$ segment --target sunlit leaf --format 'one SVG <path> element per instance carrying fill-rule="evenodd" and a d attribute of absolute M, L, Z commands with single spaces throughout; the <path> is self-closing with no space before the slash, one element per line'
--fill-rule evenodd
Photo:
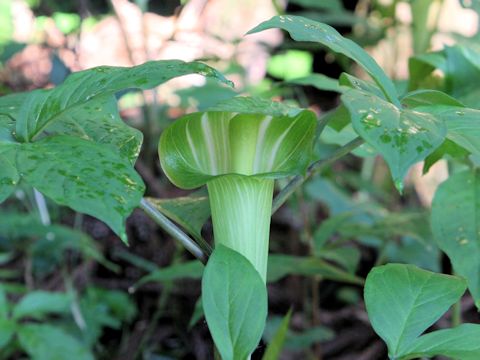
<path fill-rule="evenodd" d="M 352 118 L 352 122 L 356 132 L 360 135 L 382 155 L 388 164 L 397 188 L 401 191 L 403 187 L 403 180 L 409 168 L 414 164 L 422 160 L 435 150 L 445 140 L 446 128 L 444 123 L 432 114 L 406 109 L 401 109 L 371 94 L 355 90 L 351 90 L 342 95 L 342 101 L 349 110 Z"/>
<path fill-rule="evenodd" d="M 465 280 L 457 277 L 439 274 L 420 269 L 412 265 L 390 264 L 384 266 L 376 267 L 370 271 L 366 281 L 364 293 L 366 307 L 370 321 L 375 331 L 387 343 L 390 359 L 398 359 L 407 354 L 419 335 L 420 335 L 446 312 L 452 304 L 459 300 L 466 288 Z"/>
<path fill-rule="evenodd" d="M 88 113 L 87 102 L 92 107 L 97 106 L 95 101 L 99 100 L 103 103 L 118 91 L 131 88 L 148 89 L 159 85 L 175 77 L 193 73 L 216 78 L 224 82 L 228 82 L 220 73 L 208 66 L 197 62 L 187 63 L 177 60 L 166 60 L 162 61 L 153 61 L 129 68 L 119 67 L 103 66 L 74 73 L 68 77 L 64 83 L 54 89 L 46 90 L 38 90 L 31 92 L 20 108 L 16 125 L 16 137 L 22 141 L 28 141 L 34 139 L 51 125 L 66 118 L 70 121 L 75 120 L 70 117 L 72 113 L 82 115 L 81 122 L 95 111 Z M 78 107 L 82 107 L 85 110 L 78 113 Z"/>
<path fill-rule="evenodd" d="M 206 267 L 202 283 L 202 301 L 206 319 L 216 346 L 224 360 L 245 359 L 253 352 L 261 338 L 265 325 L 267 314 L 267 294 L 265 285 L 260 275 L 246 258 L 229 248 L 219 245 L 212 254 Z"/>
<path fill-rule="evenodd" d="M 333 28 L 328 25 L 298 16 L 276 16 L 262 23 L 248 32 L 250 34 L 273 28 L 280 28 L 289 32 L 291 37 L 297 41 L 318 42 L 335 52 L 341 53 L 355 61 L 365 69 L 383 91 L 388 100 L 398 105 L 397 93 L 393 83 L 369 54 L 364 51 L 361 47 L 352 41 L 343 37 Z"/>
<path fill-rule="evenodd" d="M 466 278 L 469 289 L 476 301 L 477 307 L 480 307 L 480 180 L 480 174 L 478 170 L 470 170 L 454 174 L 437 189 L 432 205 L 431 223 L 435 239 L 439 246 L 448 256 L 457 274 Z"/>
<path fill-rule="evenodd" d="M 405 351 L 408 353 L 402 360 L 413 359 L 421 357 L 430 357 L 442 355 L 451 358 L 465 360 L 476 360 L 480 358 L 480 345 L 478 341 L 480 337 L 480 325 L 476 324 L 463 324 L 454 328 L 434 331 L 424 335 L 414 342 L 412 346 Z"/>
<path fill-rule="evenodd" d="M 140 202 L 144 189 L 143 181 L 131 166 L 129 162 L 108 148 L 84 139 L 64 135 L 60 136 L 49 137 L 34 143 L 19 144 L 17 151 L 17 168 L 24 181 L 44 194 L 59 204 L 68 206 L 77 211 L 94 216 L 105 222 L 126 242 L 124 226 L 125 219 Z"/>
<path fill-rule="evenodd" d="M 69 360 L 93 360 L 94 358 L 88 347 L 59 327 L 45 324 L 27 324 L 20 325 L 18 331 L 19 343 L 32 360 L 57 360 L 64 359 L 67 353 Z"/>

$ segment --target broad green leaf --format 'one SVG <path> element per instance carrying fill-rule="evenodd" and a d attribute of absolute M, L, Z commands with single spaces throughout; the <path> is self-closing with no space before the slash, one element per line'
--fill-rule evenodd
<path fill-rule="evenodd" d="M 77 211 L 94 216 L 105 222 L 126 242 L 126 236 L 124 226 L 125 219 L 139 203 L 143 194 L 144 186 L 142 181 L 129 162 L 107 147 L 75 137 L 62 135 L 49 137 L 33 143 L 19 144 L 17 151 L 17 168 L 24 181 L 52 199 L 59 204 L 68 206 Z"/>
<path fill-rule="evenodd" d="M 85 321 L 87 331 L 83 332 L 82 339 L 87 343 L 89 347 L 95 346 L 103 332 L 104 328 L 121 329 L 123 325 L 130 322 L 136 314 L 137 310 L 132 298 L 128 293 L 121 291 L 110 290 L 88 287 L 80 300 L 80 310 Z"/>
<path fill-rule="evenodd" d="M 67 355 L 70 360 L 93 360 L 94 358 L 87 346 L 83 344 L 71 335 L 66 332 L 61 328 L 45 324 L 22 324 L 18 329 L 18 336 L 20 345 L 25 352 L 29 355 L 32 360 L 64 360 Z"/>
<path fill-rule="evenodd" d="M 456 273 L 466 278 L 470 292 L 476 301 L 476 305 L 480 308 L 480 174 L 479 170 L 469 170 L 451 175 L 436 191 L 432 205 L 431 222 L 435 240 L 440 248 L 448 255 Z"/>
<path fill-rule="evenodd" d="M 325 91 L 331 91 L 341 93 L 346 90 L 339 84 L 339 82 L 337 79 L 331 78 L 322 74 L 318 74 L 314 73 L 306 76 L 292 79 L 285 81 L 285 84 L 301 85 L 306 86 L 311 86 L 317 89 Z"/>
<path fill-rule="evenodd" d="M 321 326 L 318 326 L 305 330 L 301 332 L 293 332 L 287 336 L 285 348 L 295 351 L 304 350 L 310 348 L 313 344 L 317 343 L 331 340 L 335 337 L 335 333 L 327 327 Z"/>
<path fill-rule="evenodd" d="M 453 108 L 438 115 L 445 122 L 447 129 L 447 138 L 473 154 L 480 155 L 480 110 L 465 108 Z"/>
<path fill-rule="evenodd" d="M 41 319 L 45 318 L 48 314 L 65 314 L 70 312 L 70 305 L 72 300 L 68 294 L 57 292 L 35 291 L 29 293 L 20 300 L 20 301 L 13 309 L 12 315 L 14 319 L 30 318 Z"/>
<path fill-rule="evenodd" d="M 66 117 L 69 123 L 76 123 L 75 119 L 70 118 L 72 113 L 86 117 L 90 115 L 87 111 L 78 111 L 78 107 L 88 110 L 85 106 L 88 102 L 94 108 L 98 100 L 101 104 L 109 101 L 110 97 L 119 91 L 131 88 L 146 89 L 152 88 L 176 77 L 194 73 L 218 79 L 223 82 L 228 82 L 219 72 L 204 64 L 196 62 L 187 63 L 177 60 L 165 60 L 163 61 L 153 61 L 129 68 L 104 66 L 78 72 L 69 76 L 64 83 L 54 89 L 46 90 L 39 90 L 31 92 L 20 108 L 16 125 L 16 135 L 19 140 L 27 142 L 36 137 L 56 121 L 63 121 Z"/>
<path fill-rule="evenodd" d="M 162 168 L 172 183 L 181 188 L 189 189 L 199 187 L 215 177 L 231 173 L 246 175 L 258 175 L 271 178 L 296 174 L 304 172 L 309 163 L 313 138 L 315 134 L 316 118 L 311 111 L 302 111 L 294 116 L 272 116 L 260 114 L 240 114 L 228 112 L 216 112 L 194 113 L 178 119 L 163 132 L 159 144 L 159 151 Z"/>
<path fill-rule="evenodd" d="M 455 97 L 459 99 L 468 106 L 476 108 L 480 108 L 480 104 L 479 97 L 480 93 L 476 85 L 480 79 L 480 62 L 478 59 L 480 52 L 473 47 L 458 45 L 451 47 L 445 47 L 444 51 L 446 59 L 446 70 L 445 74 L 446 90 Z"/>
<path fill-rule="evenodd" d="M 0 284 L 0 353 L 2 348 L 8 344 L 13 337 L 16 330 L 16 322 L 9 318 L 9 306 L 8 302 L 4 288 Z"/>
<path fill-rule="evenodd" d="M 419 111 L 424 111 L 437 114 L 445 110 L 451 109 L 453 107 L 465 107 L 462 103 L 449 95 L 443 92 L 436 90 L 416 90 L 405 95 L 401 100 L 402 105 L 406 108 L 411 109 L 415 109 Z"/>
<path fill-rule="evenodd" d="M 1 353 L 1 349 L 8 345 L 9 342 L 11 341 L 15 334 L 17 327 L 17 325 L 15 321 L 11 319 L 4 317 L 0 317 L 0 355 Z"/>
<path fill-rule="evenodd" d="M 325 260 L 330 261 L 337 264 L 350 273 L 353 274 L 355 273 L 361 257 L 360 251 L 357 248 L 349 246 L 342 247 L 328 247 L 323 249 L 316 255 Z"/>
<path fill-rule="evenodd" d="M 391 264 L 377 267 L 370 271 L 366 281 L 364 293 L 365 303 L 370 321 L 375 331 L 387 343 L 390 359 L 399 359 L 406 351 L 424 331 L 439 319 L 449 308 L 452 304 L 459 300 L 466 288 L 465 282 L 462 278 L 435 273 L 420 269 L 412 265 Z"/>
<path fill-rule="evenodd" d="M 203 306 L 202 297 L 200 296 L 197 300 L 191 317 L 188 325 L 188 329 L 191 330 L 198 322 L 203 316 L 204 318 Z"/>
<path fill-rule="evenodd" d="M 405 351 L 408 355 L 402 357 L 402 360 L 413 359 L 421 357 L 431 357 L 441 355 L 456 359 L 467 360 L 478 360 L 480 357 L 480 344 L 478 340 L 480 337 L 480 325 L 476 324 L 463 324 L 454 328 L 435 331 L 424 335 L 417 339 L 411 347 Z"/>
<path fill-rule="evenodd" d="M 280 357 L 282 349 L 284 345 L 288 330 L 291 316 L 292 313 L 291 308 L 283 319 L 269 344 L 268 345 L 265 353 L 262 358 L 262 360 L 278 360 Z"/>
<path fill-rule="evenodd" d="M 343 6 L 342 1 L 338 0 L 325 0 L 321 1 L 313 0 L 290 0 L 290 4 L 291 3 L 303 6 L 301 7 L 316 9 L 325 11 L 340 12 L 344 10 Z"/>
<path fill-rule="evenodd" d="M 373 94 L 382 99 L 386 101 L 386 99 L 380 88 L 375 84 L 365 80 L 360 79 L 347 73 L 342 73 L 339 79 L 339 85 L 345 87 L 354 89 Z"/>
<path fill-rule="evenodd" d="M 417 55 L 409 59 L 409 90 L 415 90 L 421 88 L 444 88 L 444 80 L 440 78 L 431 75 L 434 70 L 437 69 L 444 71 L 446 70 L 446 62 L 443 52 L 434 52 Z"/>
<path fill-rule="evenodd" d="M 326 279 L 362 285 L 364 280 L 319 258 L 313 257 L 302 257 L 279 254 L 270 254 L 268 262 L 267 282 L 272 282 L 276 281 L 288 275 L 320 276 Z"/>
<path fill-rule="evenodd" d="M 446 139 L 443 144 L 439 147 L 426 158 L 424 162 L 423 170 L 422 171 L 425 175 L 429 170 L 436 162 L 445 157 L 450 157 L 454 159 L 465 159 L 470 153 L 470 152 L 456 143 L 448 139 Z M 449 135 L 447 132 L 447 138 Z"/>
<path fill-rule="evenodd" d="M 317 42 L 327 47 L 333 51 L 344 55 L 355 61 L 366 70 L 382 90 L 388 100 L 398 105 L 397 93 L 393 83 L 371 56 L 367 53 L 358 45 L 352 41 L 343 37 L 333 28 L 328 25 L 301 17 L 288 15 L 289 16 L 276 16 L 260 24 L 256 27 L 247 33 L 250 34 L 273 28 L 280 28 L 289 32 L 291 37 L 297 41 L 302 41 Z"/>
<path fill-rule="evenodd" d="M 28 215 L 24 213 L 14 212 L 2 212 L 0 214 L 0 237 L 4 237 L 13 242 L 28 240 L 32 243 L 30 249 L 32 260 L 32 269 L 35 273 L 37 269 L 42 265 L 53 269 L 63 261 L 64 252 L 68 250 L 75 250 L 79 252 L 84 256 L 92 259 L 113 271 L 118 271 L 118 266 L 107 260 L 98 248 L 93 239 L 84 233 L 73 229 L 69 227 L 56 224 L 48 225 L 44 225 L 40 220 L 37 215 L 33 214 Z"/>
<path fill-rule="evenodd" d="M 206 320 L 217 348 L 224 360 L 245 360 L 253 352 L 261 338 L 265 325 L 268 308 L 266 287 L 260 275 L 246 258 L 234 251 L 222 245 L 218 245 L 212 254 L 206 266 L 202 282 L 202 299 Z"/>
<path fill-rule="evenodd" d="M 203 226 L 210 216 L 210 208 L 208 196 L 189 196 L 170 199 L 159 199 L 147 198 L 161 212 L 181 226 L 189 233 L 195 237 L 199 241 L 203 241 L 201 231 Z"/>
<path fill-rule="evenodd" d="M 0 285 L 0 319 L 3 318 L 7 318 L 9 313 L 9 306 L 5 291 L 3 287 L 3 286 Z"/>
<path fill-rule="evenodd" d="M 259 114 L 276 117 L 287 116 L 293 117 L 302 112 L 302 109 L 290 106 L 280 102 L 273 101 L 259 97 L 243 96 L 238 96 L 225 100 L 221 101 L 213 107 L 209 109 L 209 111 L 248 114 L 253 114 L 257 115 Z"/>
<path fill-rule="evenodd" d="M 193 279 L 200 279 L 202 276 L 204 268 L 203 264 L 199 260 L 194 260 L 167 266 L 169 267 L 160 268 L 141 278 L 137 284 L 135 285 L 137 288 L 142 285 L 149 282 L 163 282 L 177 280 L 186 278 Z"/>
<path fill-rule="evenodd" d="M 93 100 L 77 106 L 62 114 L 62 119 L 53 123 L 48 128 L 49 134 L 66 134 L 95 142 L 107 147 L 109 147 L 134 163 L 140 151 L 143 136 L 141 132 L 125 124 L 118 113 L 117 102 L 114 96 L 109 94 L 105 96 L 98 96 Z"/>
<path fill-rule="evenodd" d="M 2 144 L 0 139 L 0 203 L 10 196 L 15 189 L 20 179 L 20 176 L 15 165 L 15 146 L 8 144 Z"/>
<path fill-rule="evenodd" d="M 15 140 L 14 136 L 15 124 L 16 119 L 18 119 L 18 113 L 21 105 L 25 100 L 28 96 L 28 93 L 16 93 L 0 97 L 0 144 L 3 142 L 14 142 Z"/>
<path fill-rule="evenodd" d="M 412 165 L 422 160 L 436 149 L 444 140 L 446 133 L 445 124 L 434 116 L 430 114 L 406 109 L 401 109 L 371 94 L 355 90 L 351 90 L 342 95 L 342 101 L 349 110 L 352 118 L 353 125 L 358 134 L 377 150 L 384 158 L 388 164 L 397 188 L 401 191 L 403 187 L 403 179 Z"/>

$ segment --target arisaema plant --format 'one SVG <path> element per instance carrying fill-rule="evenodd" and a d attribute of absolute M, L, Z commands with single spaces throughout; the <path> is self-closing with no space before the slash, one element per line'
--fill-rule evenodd
<path fill-rule="evenodd" d="M 267 297 L 265 287 L 269 241 L 269 230 L 275 179 L 304 173 L 311 160 L 311 151 L 317 123 L 315 114 L 307 110 L 296 110 L 256 113 L 253 109 L 248 112 L 214 111 L 194 113 L 178 119 L 162 133 L 159 145 L 159 153 L 163 170 L 172 183 L 183 189 L 191 189 L 206 185 L 208 190 L 214 232 L 215 248 L 205 270 L 202 286 L 204 312 L 217 347 L 223 359 L 244 359 L 253 351 L 261 337 L 267 312 Z M 248 317 L 241 309 L 255 312 Z M 248 306 L 249 302 L 255 302 L 257 306 Z"/>

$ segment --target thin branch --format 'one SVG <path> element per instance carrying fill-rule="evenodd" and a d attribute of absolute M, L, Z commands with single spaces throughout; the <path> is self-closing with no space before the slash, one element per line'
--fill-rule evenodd
<path fill-rule="evenodd" d="M 171 221 L 159 211 L 155 207 L 154 205 L 144 198 L 140 202 L 140 208 L 166 232 L 179 242 L 192 254 L 204 264 L 207 262 L 207 257 L 206 255 L 193 239 L 192 239 Z"/>
<path fill-rule="evenodd" d="M 280 192 L 275 198 L 273 202 L 272 210 L 272 214 L 276 212 L 295 191 L 309 178 L 313 175 L 317 173 L 326 166 L 333 163 L 342 157 L 350 153 L 350 152 L 364 143 L 364 139 L 358 137 L 353 140 L 335 151 L 328 159 L 319 160 L 310 165 L 306 172 L 305 176 L 297 176 L 292 179 Z"/>

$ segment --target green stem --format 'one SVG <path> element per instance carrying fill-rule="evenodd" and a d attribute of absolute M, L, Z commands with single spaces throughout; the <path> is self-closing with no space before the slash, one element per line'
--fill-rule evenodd
<path fill-rule="evenodd" d="M 171 221 L 159 211 L 155 207 L 154 205 L 144 198 L 140 202 L 140 208 L 154 221 L 166 232 L 179 242 L 191 253 L 198 259 L 204 263 L 208 262 L 207 261 L 207 256 L 200 247 L 196 244 L 194 240 L 187 235 Z"/>
<path fill-rule="evenodd" d="M 272 210 L 272 214 L 276 212 L 295 191 L 309 178 L 313 175 L 318 172 L 326 166 L 333 163 L 342 157 L 350 153 L 350 152 L 364 143 L 364 139 L 358 137 L 353 140 L 338 149 L 327 159 L 317 161 L 310 165 L 305 175 L 306 176 L 297 176 L 292 179 L 278 194 L 275 198 L 273 202 Z"/>
<path fill-rule="evenodd" d="M 215 240 L 216 244 L 222 244 L 244 255 L 253 265 L 259 273 L 265 282 L 266 278 L 269 234 L 274 181 L 273 179 L 258 178 L 240 175 L 227 175 L 213 179 L 207 183 L 211 209 Z"/>
<path fill-rule="evenodd" d="M 462 322 L 462 315 L 461 300 L 460 300 L 453 304 L 452 309 L 452 315 L 451 319 L 452 327 L 456 327 L 460 325 Z"/>

